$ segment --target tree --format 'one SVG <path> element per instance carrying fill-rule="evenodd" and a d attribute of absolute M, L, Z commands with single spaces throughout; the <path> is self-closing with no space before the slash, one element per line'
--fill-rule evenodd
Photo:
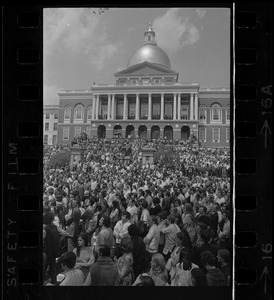
<path fill-rule="evenodd" d="M 66 167 L 70 162 L 71 152 L 68 148 L 68 150 L 54 154 L 51 158 L 48 164 L 49 166 L 50 167 L 55 169 L 59 167 Z"/>
<path fill-rule="evenodd" d="M 173 169 L 174 169 L 176 165 L 177 167 L 180 162 L 178 154 L 173 148 L 172 146 L 166 145 L 160 145 L 159 149 L 156 151 L 155 156 L 155 163 L 156 163 L 161 167 L 165 166 L 165 167 Z"/>

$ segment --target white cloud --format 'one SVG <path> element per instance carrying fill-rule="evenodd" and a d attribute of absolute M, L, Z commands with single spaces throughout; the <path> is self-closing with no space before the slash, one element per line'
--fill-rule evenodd
<path fill-rule="evenodd" d="M 60 90 L 57 86 L 53 85 L 50 85 L 46 83 L 44 83 L 43 90 L 43 104 L 46 105 L 59 105 L 59 97 L 57 94 Z"/>
<path fill-rule="evenodd" d="M 114 43 L 109 40 L 105 25 L 100 23 L 100 16 L 93 14 L 91 9 L 87 8 L 52 8 L 44 10 L 44 55 L 51 55 L 55 51 L 59 51 L 68 55 L 87 55 L 89 63 L 95 65 L 100 70 L 105 62 L 113 56 L 118 50 L 120 44 L 116 42 Z"/>
<path fill-rule="evenodd" d="M 195 12 L 197 13 L 200 18 L 203 18 L 205 15 L 206 14 L 206 10 L 199 8 L 197 8 Z"/>
<path fill-rule="evenodd" d="M 153 28 L 156 33 L 156 40 L 158 45 L 170 53 L 174 53 L 186 45 L 191 45 L 197 42 L 200 38 L 200 30 L 194 25 L 190 21 L 189 17 L 185 17 L 178 15 L 179 8 L 172 8 L 167 11 L 164 15 L 156 18 L 153 23 Z"/>

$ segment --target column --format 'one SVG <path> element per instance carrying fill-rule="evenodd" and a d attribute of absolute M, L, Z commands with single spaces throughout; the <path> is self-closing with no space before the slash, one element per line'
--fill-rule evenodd
<path fill-rule="evenodd" d="M 99 118 L 98 119 L 99 111 L 99 95 L 96 95 L 96 114 L 95 119 L 98 120 Z"/>
<path fill-rule="evenodd" d="M 92 105 L 92 119 L 94 120 L 95 119 L 96 107 L 95 109 L 96 101 L 95 95 L 93 95 L 93 99 L 92 102 L 93 100 Z"/>
<path fill-rule="evenodd" d="M 173 120 L 176 120 L 176 95 L 174 92 L 173 105 Z"/>
<path fill-rule="evenodd" d="M 111 102 L 110 104 L 111 100 L 111 96 L 112 95 L 108 94 L 108 112 L 107 119 L 110 120 L 111 105 Z"/>
<path fill-rule="evenodd" d="M 148 96 L 148 120 L 151 120 L 151 116 L 152 104 L 151 94 L 148 94 L 149 98 Z"/>
<path fill-rule="evenodd" d="M 164 118 L 164 95 L 162 92 L 161 97 L 161 111 L 160 109 L 161 114 L 160 119 L 163 120 Z"/>
<path fill-rule="evenodd" d="M 112 120 L 116 119 L 115 118 L 115 94 L 112 94 Z"/>
<path fill-rule="evenodd" d="M 181 120 L 181 94 L 179 94 L 181 93 L 177 94 L 178 98 L 178 120 Z"/>
<path fill-rule="evenodd" d="M 190 104 L 190 120 L 193 120 L 193 93 L 191 93 Z"/>
<path fill-rule="evenodd" d="M 139 94 L 136 94 L 136 108 L 135 119 L 138 120 L 139 120 L 139 115 L 140 107 L 140 103 Z"/>
<path fill-rule="evenodd" d="M 127 116 L 126 112 L 128 111 L 126 111 L 127 105 L 126 106 L 127 102 L 127 100 L 126 102 L 127 98 L 126 100 L 127 96 L 128 95 L 124 94 L 124 100 L 123 115 L 123 120 L 126 120 L 127 118 L 126 114 Z"/>
<path fill-rule="evenodd" d="M 198 93 L 195 93 L 195 120 L 198 120 Z"/>

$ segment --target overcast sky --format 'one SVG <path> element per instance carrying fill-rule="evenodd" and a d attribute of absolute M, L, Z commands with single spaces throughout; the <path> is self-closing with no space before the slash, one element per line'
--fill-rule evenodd
<path fill-rule="evenodd" d="M 230 84 L 230 9 L 224 8 L 110 8 L 103 13 L 99 14 L 98 9 L 88 8 L 46 8 L 44 14 L 44 105 L 58 105 L 59 102 L 57 92 L 62 89 L 90 89 L 93 83 L 114 84 L 114 73 L 127 67 L 128 60 L 133 52 L 142 46 L 145 31 L 151 22 L 156 35 L 156 43 L 168 54 L 172 69 L 179 72 L 179 82 L 196 82 L 202 87 L 223 87 L 228 88 Z"/>

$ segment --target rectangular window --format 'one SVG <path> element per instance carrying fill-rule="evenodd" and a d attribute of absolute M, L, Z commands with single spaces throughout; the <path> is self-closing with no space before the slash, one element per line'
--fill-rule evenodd
<path fill-rule="evenodd" d="M 140 100 L 140 117 L 143 118 L 147 118 L 148 116 L 148 98 L 146 97 L 142 98 Z"/>
<path fill-rule="evenodd" d="M 46 114 L 46 119 L 49 119 L 50 118 L 50 114 Z"/>
<path fill-rule="evenodd" d="M 199 131 L 199 140 L 202 142 L 206 142 L 206 128 L 200 128 Z"/>
<path fill-rule="evenodd" d="M 230 141 L 230 128 L 226 128 L 226 142 L 229 143 Z"/>
<path fill-rule="evenodd" d="M 186 120 L 188 119 L 188 106 L 181 106 L 181 119 Z"/>
<path fill-rule="evenodd" d="M 53 135 L 53 140 L 52 141 L 53 145 L 56 145 L 57 143 L 57 135 Z"/>
<path fill-rule="evenodd" d="M 54 119 L 58 119 L 58 114 L 54 114 Z"/>
<path fill-rule="evenodd" d="M 212 130 L 212 134 L 213 142 L 216 143 L 220 142 L 220 128 L 213 128 Z"/>
<path fill-rule="evenodd" d="M 43 142 L 46 146 L 48 143 L 48 135 L 44 135 L 44 140 Z"/>
<path fill-rule="evenodd" d="M 63 140 L 69 140 L 69 127 L 63 127 Z"/>
<path fill-rule="evenodd" d="M 173 108 L 173 101 L 170 97 L 169 99 L 165 99 L 164 108 L 164 117 L 167 118 L 171 118 L 173 114 L 172 112 Z"/>
<path fill-rule="evenodd" d="M 87 110 L 87 119 L 90 120 L 92 119 L 92 106 L 90 105 Z"/>
<path fill-rule="evenodd" d="M 123 98 L 117 98 L 116 114 L 116 117 L 121 118 L 123 117 L 123 100 L 124 102 Z"/>
<path fill-rule="evenodd" d="M 86 128 L 86 133 L 89 139 L 91 136 L 91 127 L 89 126 L 87 127 Z"/>
<path fill-rule="evenodd" d="M 74 136 L 77 137 L 79 137 L 81 133 L 81 127 L 80 126 L 76 126 L 75 128 L 75 132 Z"/>
<path fill-rule="evenodd" d="M 58 123 L 54 123 L 53 126 L 53 131 L 57 131 L 57 127 Z"/>
<path fill-rule="evenodd" d="M 226 122 L 230 122 L 230 109 L 226 109 Z"/>
<path fill-rule="evenodd" d="M 49 131 L 49 123 L 45 123 L 45 131 Z"/>

